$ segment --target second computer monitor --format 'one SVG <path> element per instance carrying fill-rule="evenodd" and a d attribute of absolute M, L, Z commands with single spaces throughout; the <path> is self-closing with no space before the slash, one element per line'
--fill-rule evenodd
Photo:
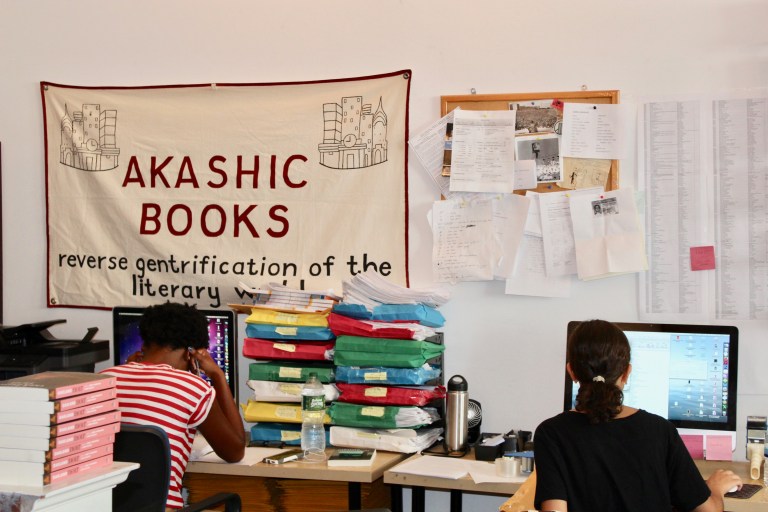
<path fill-rule="evenodd" d="M 630 342 L 632 371 L 624 390 L 624 404 L 656 414 L 668 419 L 679 429 L 691 429 L 726 432 L 736 432 L 737 371 L 738 367 L 738 328 L 731 326 L 634 323 L 615 323 L 625 334 Z M 574 406 L 579 384 L 574 384 L 566 373 L 564 400 L 564 409 L 569 410 Z M 581 322 L 568 323 L 568 337 Z"/>

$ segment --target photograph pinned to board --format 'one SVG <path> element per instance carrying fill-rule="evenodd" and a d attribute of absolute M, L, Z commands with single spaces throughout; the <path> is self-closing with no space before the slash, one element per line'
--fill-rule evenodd
<path fill-rule="evenodd" d="M 514 110 L 517 112 L 516 117 L 515 129 L 517 134 L 550 133 L 556 133 L 558 127 L 562 118 L 562 102 L 554 99 L 542 99 L 538 100 L 532 100 L 512 102 L 508 103 L 509 110 Z"/>
<path fill-rule="evenodd" d="M 592 159 L 563 157 L 561 160 L 561 165 L 563 172 L 563 179 L 556 184 L 563 189 L 578 189 L 596 187 L 607 187 L 612 161 L 604 159 Z"/>
<path fill-rule="evenodd" d="M 537 183 L 552 183 L 562 181 L 562 171 L 560 165 L 560 150 L 559 137 L 554 133 L 547 134 L 527 135 L 517 136 L 515 140 L 517 160 L 535 160 L 536 164 L 536 175 Z"/>

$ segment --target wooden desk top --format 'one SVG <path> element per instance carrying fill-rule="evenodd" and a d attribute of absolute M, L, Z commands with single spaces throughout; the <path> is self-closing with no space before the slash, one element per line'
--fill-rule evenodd
<path fill-rule="evenodd" d="M 712 473 L 718 469 L 728 469 L 733 471 L 742 478 L 743 483 L 764 485 L 761 480 L 751 480 L 749 463 L 745 461 L 739 461 L 729 462 L 717 461 L 695 460 L 696 464 L 704 479 L 708 478 Z M 764 488 L 749 499 L 725 498 L 725 510 L 735 512 L 765 512 L 768 508 L 768 488 Z"/>
<path fill-rule="evenodd" d="M 386 471 L 405 459 L 409 454 L 382 451 L 378 451 L 371 467 L 335 467 L 329 468 L 326 463 L 315 463 L 293 462 L 277 465 L 266 464 L 262 462 L 251 465 L 203 462 L 189 462 L 187 472 L 207 474 L 212 474 L 295 479 L 370 483 L 381 478 Z M 325 453 L 330 453 L 333 449 L 329 449 Z"/>
<path fill-rule="evenodd" d="M 454 490 L 486 494 L 500 494 L 510 496 L 516 492 L 522 484 L 515 482 L 487 483 L 476 484 L 470 476 L 454 479 L 418 475 L 398 472 L 396 466 L 384 472 L 384 483 L 391 484 L 439 489 Z M 749 465 L 746 461 L 742 462 L 729 462 L 696 460 L 697 467 L 705 479 L 717 469 L 730 469 L 740 476 L 744 483 L 759 484 L 763 485 L 761 481 L 751 479 L 749 473 Z M 725 498 L 725 509 L 734 512 L 768 512 L 768 488 L 764 488 L 748 500 L 732 498 Z M 407 460 L 424 456 L 417 454 Z M 474 454 L 470 454 L 465 458 L 472 460 Z"/>
<path fill-rule="evenodd" d="M 436 489 L 459 490 L 466 492 L 470 492 L 486 494 L 497 494 L 510 496 L 516 492 L 522 484 L 522 482 L 488 482 L 477 484 L 473 480 L 469 475 L 456 479 L 425 476 L 407 473 L 401 473 L 397 471 L 397 466 L 384 472 L 384 482 L 388 484 L 434 488 Z M 469 460 L 475 460 L 474 452 L 472 451 L 462 459 Z M 415 454 L 407 460 L 411 460 L 427 455 Z"/>

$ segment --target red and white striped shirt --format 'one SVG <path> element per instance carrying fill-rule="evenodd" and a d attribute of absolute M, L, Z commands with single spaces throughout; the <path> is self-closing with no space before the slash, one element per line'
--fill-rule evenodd
<path fill-rule="evenodd" d="M 171 477 L 167 504 L 167 508 L 180 508 L 184 505 L 181 494 L 182 480 L 190 455 L 194 438 L 197 428 L 207 417 L 215 398 L 215 390 L 204 380 L 189 372 L 175 369 L 167 364 L 154 365 L 138 363 L 128 363 L 101 371 L 117 378 L 117 396 L 123 422 L 144 425 L 156 425 L 167 431 L 171 452 Z"/>

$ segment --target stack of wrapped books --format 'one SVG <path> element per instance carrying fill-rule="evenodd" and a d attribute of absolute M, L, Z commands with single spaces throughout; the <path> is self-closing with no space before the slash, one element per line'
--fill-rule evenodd
<path fill-rule="evenodd" d="M 0 485 L 41 486 L 59 482 L 112 463 L 115 434 L 120 430 L 120 415 L 116 393 L 116 379 L 112 376 L 81 372 L 51 371 L 0 381 Z"/>
<path fill-rule="evenodd" d="M 301 405 L 301 391 L 310 374 L 315 373 L 323 385 L 327 403 L 335 400 L 339 393 L 333 383 L 333 355 L 335 337 L 328 324 L 329 309 L 341 299 L 330 292 L 314 292 L 290 288 L 274 283 L 263 289 L 251 289 L 241 285 L 253 300 L 253 305 L 229 305 L 239 313 L 247 313 L 242 352 L 244 357 L 254 360 L 249 366 L 248 385 L 254 393 L 243 408 L 243 416 L 246 422 L 253 423 L 250 429 L 251 443 L 299 445 L 302 416 Z M 330 423 L 330 417 L 326 416 L 325 422 Z"/>
<path fill-rule="evenodd" d="M 332 445 L 364 449 L 374 449 L 412 453 L 428 447 L 438 438 L 442 431 L 438 424 L 441 415 L 435 405 L 440 405 L 445 396 L 445 389 L 440 383 L 441 365 L 445 348 L 442 342 L 442 333 L 435 330 L 444 325 L 445 319 L 437 308 L 447 300 L 447 295 L 434 290 L 415 290 L 392 284 L 375 272 L 366 271 L 343 283 L 344 293 L 343 301 L 335 305 L 329 317 L 329 326 L 336 337 L 334 356 L 337 386 L 341 396 L 328 408 L 331 419 L 330 440 Z"/>

